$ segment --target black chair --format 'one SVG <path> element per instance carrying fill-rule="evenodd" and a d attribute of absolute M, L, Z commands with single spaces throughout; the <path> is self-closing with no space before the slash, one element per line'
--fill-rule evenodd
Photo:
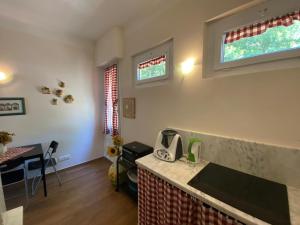
<path fill-rule="evenodd" d="M 45 168 L 52 167 L 57 177 L 60 186 L 61 184 L 62 186 L 61 180 L 57 171 L 56 166 L 57 163 L 55 158 L 53 158 L 53 154 L 56 153 L 58 146 L 58 142 L 54 141 L 52 141 L 48 148 L 48 149 L 44 155 L 44 162 Z M 39 176 L 35 176 L 33 179 L 32 184 L 32 195 L 34 195 L 35 194 L 38 187 L 42 178 L 41 173 Z M 39 161 L 28 162 L 28 170 L 30 171 L 37 170 L 41 170 L 42 166 L 41 162 Z"/>
<path fill-rule="evenodd" d="M 29 200 L 28 191 L 28 186 L 27 175 L 23 158 L 19 158 L 11 160 L 8 161 L 4 164 L 0 166 L 1 176 L 3 188 L 22 182 L 24 182 L 25 189 L 26 203 L 26 207 L 27 205 Z"/>

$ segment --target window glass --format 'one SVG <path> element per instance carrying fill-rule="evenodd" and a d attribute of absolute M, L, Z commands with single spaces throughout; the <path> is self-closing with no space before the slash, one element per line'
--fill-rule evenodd
<path fill-rule="evenodd" d="M 136 85 L 140 85 L 141 88 L 143 85 L 147 86 L 147 83 L 151 83 L 151 86 L 159 85 L 166 81 L 170 78 L 172 71 L 172 56 L 173 40 L 171 39 L 156 46 L 132 56 L 133 64 L 133 72 Z"/>
<path fill-rule="evenodd" d="M 164 55 L 159 57 L 158 57 L 139 64 L 137 70 L 138 68 L 138 75 L 137 79 L 140 80 L 144 80 L 157 77 L 164 76 L 166 75 L 166 56 Z"/>
<path fill-rule="evenodd" d="M 272 53 L 285 51 L 300 48 L 300 21 L 294 21 L 293 25 L 287 26 L 277 26 L 269 29 L 265 32 L 259 35 L 253 36 L 254 37 L 243 38 L 232 43 L 223 44 L 223 57 L 222 62 L 226 62 L 235 61 L 239 60 Z"/>

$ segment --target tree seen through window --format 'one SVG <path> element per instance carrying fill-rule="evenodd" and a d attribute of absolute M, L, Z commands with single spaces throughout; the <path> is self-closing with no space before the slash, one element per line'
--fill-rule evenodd
<path fill-rule="evenodd" d="M 267 54 L 284 51 L 293 49 L 300 48 L 300 21 L 294 21 L 294 24 L 289 26 L 279 26 L 270 28 L 265 32 L 259 35 L 251 37 L 241 39 L 232 43 L 224 44 L 223 62 L 228 62 Z"/>

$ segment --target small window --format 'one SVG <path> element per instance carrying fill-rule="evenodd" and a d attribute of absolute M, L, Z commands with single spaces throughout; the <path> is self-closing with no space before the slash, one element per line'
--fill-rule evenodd
<path fill-rule="evenodd" d="M 157 57 L 149 60 L 145 62 L 143 62 L 138 65 L 137 72 L 137 80 L 141 81 L 153 78 L 158 77 L 166 76 L 166 55 L 162 55 L 162 56 Z"/>
<path fill-rule="evenodd" d="M 169 78 L 171 69 L 172 53 L 172 39 L 162 44 L 151 49 L 133 56 L 133 68 L 135 77 L 135 81 L 137 85 L 156 81 L 164 80 Z"/>
<path fill-rule="evenodd" d="M 300 11 L 296 11 L 284 15 L 272 18 L 268 20 L 262 21 L 227 32 L 223 35 L 220 53 L 221 57 L 217 64 L 216 69 L 228 68 L 233 67 L 258 63 L 294 57 L 299 55 L 300 49 Z"/>
<path fill-rule="evenodd" d="M 222 62 L 227 62 L 239 60 L 273 53 L 286 51 L 295 49 L 300 48 L 300 21 L 295 21 L 293 25 L 287 26 L 279 26 L 271 28 L 262 34 L 238 40 L 234 42 L 230 43 L 224 43 L 223 58 Z"/>
<path fill-rule="evenodd" d="M 230 12 L 226 15 L 207 21 L 204 26 L 203 47 L 203 78 L 209 78 L 220 76 L 227 76 L 248 74 L 265 71 L 272 71 L 280 69 L 300 68 L 300 14 L 299 1 L 291 0 L 279 1 L 275 0 L 276 4 L 272 1 L 266 1 L 260 2 L 254 5 L 250 4 L 244 5 L 244 9 Z"/>

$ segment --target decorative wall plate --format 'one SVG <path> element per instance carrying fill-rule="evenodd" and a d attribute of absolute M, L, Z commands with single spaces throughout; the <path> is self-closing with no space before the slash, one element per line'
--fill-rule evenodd
<path fill-rule="evenodd" d="M 54 105 L 58 105 L 58 99 L 57 98 L 53 98 L 51 101 L 51 104 Z"/>
<path fill-rule="evenodd" d="M 64 98 L 64 102 L 67 103 L 72 103 L 74 101 L 74 97 L 71 95 L 66 95 Z"/>
<path fill-rule="evenodd" d="M 55 90 L 55 94 L 58 98 L 59 97 L 63 96 L 63 92 L 64 93 L 62 89 L 57 89 Z"/>
<path fill-rule="evenodd" d="M 62 88 L 65 88 L 65 83 L 63 81 L 59 81 L 58 86 Z"/>
<path fill-rule="evenodd" d="M 52 92 L 50 88 L 43 86 L 40 89 L 41 93 L 44 94 L 52 94 L 59 98 L 63 96 L 64 94 L 64 90 L 61 88 L 65 88 L 65 82 L 58 80 L 58 87 L 60 88 L 52 89 Z M 64 95 L 63 101 L 68 104 L 73 102 L 74 101 L 74 97 L 71 95 L 66 95 L 65 97 Z M 58 101 L 60 101 L 56 98 L 52 98 L 50 102 L 51 102 L 52 105 L 58 105 Z"/>
<path fill-rule="evenodd" d="M 51 92 L 50 88 L 49 88 L 45 86 L 44 85 L 41 89 L 42 94 L 51 94 Z"/>

